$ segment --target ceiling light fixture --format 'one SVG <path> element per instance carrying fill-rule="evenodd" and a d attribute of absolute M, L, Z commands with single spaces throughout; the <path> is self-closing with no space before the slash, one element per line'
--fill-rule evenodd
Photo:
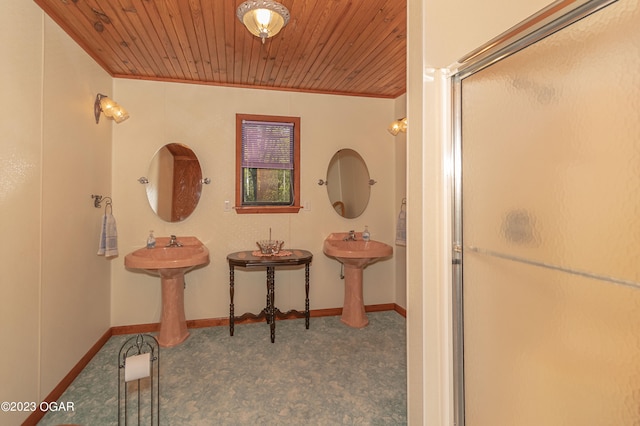
<path fill-rule="evenodd" d="M 113 119 L 116 123 L 120 123 L 128 119 L 129 115 L 127 111 L 117 103 L 105 95 L 97 94 L 96 99 L 94 105 L 94 113 L 96 121 L 96 125 L 99 121 L 101 111 L 105 116 Z"/>
<path fill-rule="evenodd" d="M 407 118 L 405 117 L 392 122 L 389 126 L 387 130 L 394 136 L 395 136 L 400 132 L 406 133 L 407 129 Z"/>
<path fill-rule="evenodd" d="M 252 34 L 261 38 L 263 45 L 266 39 L 275 36 L 289 22 L 290 16 L 288 9 L 280 3 L 270 0 L 248 0 L 239 5 L 236 12 L 238 18 L 247 28 Z"/>

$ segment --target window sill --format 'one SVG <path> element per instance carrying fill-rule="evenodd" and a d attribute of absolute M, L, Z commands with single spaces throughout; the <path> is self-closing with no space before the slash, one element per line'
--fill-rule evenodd
<path fill-rule="evenodd" d="M 302 206 L 237 206 L 233 208 L 235 209 L 236 213 L 241 214 L 259 214 L 282 213 L 298 213 Z"/>

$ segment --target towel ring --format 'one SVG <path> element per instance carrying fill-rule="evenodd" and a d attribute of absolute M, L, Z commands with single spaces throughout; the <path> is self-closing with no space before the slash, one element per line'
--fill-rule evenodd
<path fill-rule="evenodd" d="M 105 216 L 107 213 L 108 208 L 111 215 L 113 211 L 112 204 L 112 199 L 109 197 L 105 197 L 104 200 L 106 201 L 105 206 Z"/>

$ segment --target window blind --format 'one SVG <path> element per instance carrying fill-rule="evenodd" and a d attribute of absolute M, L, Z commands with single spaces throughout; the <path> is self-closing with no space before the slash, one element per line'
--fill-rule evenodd
<path fill-rule="evenodd" d="M 293 151 L 294 141 L 294 123 L 243 120 L 242 125 L 242 168 L 280 169 L 294 170 L 294 155 Z"/>

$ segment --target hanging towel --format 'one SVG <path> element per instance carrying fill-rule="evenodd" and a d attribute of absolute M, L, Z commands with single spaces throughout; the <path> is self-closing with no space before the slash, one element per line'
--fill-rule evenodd
<path fill-rule="evenodd" d="M 406 246 L 406 212 L 402 209 L 399 214 L 397 223 L 396 232 L 396 239 L 395 243 L 399 246 Z"/>
<path fill-rule="evenodd" d="M 105 213 L 103 217 L 101 231 L 98 255 L 103 255 L 106 257 L 118 256 L 117 239 L 117 233 L 116 222 L 113 214 L 109 214 Z"/>

